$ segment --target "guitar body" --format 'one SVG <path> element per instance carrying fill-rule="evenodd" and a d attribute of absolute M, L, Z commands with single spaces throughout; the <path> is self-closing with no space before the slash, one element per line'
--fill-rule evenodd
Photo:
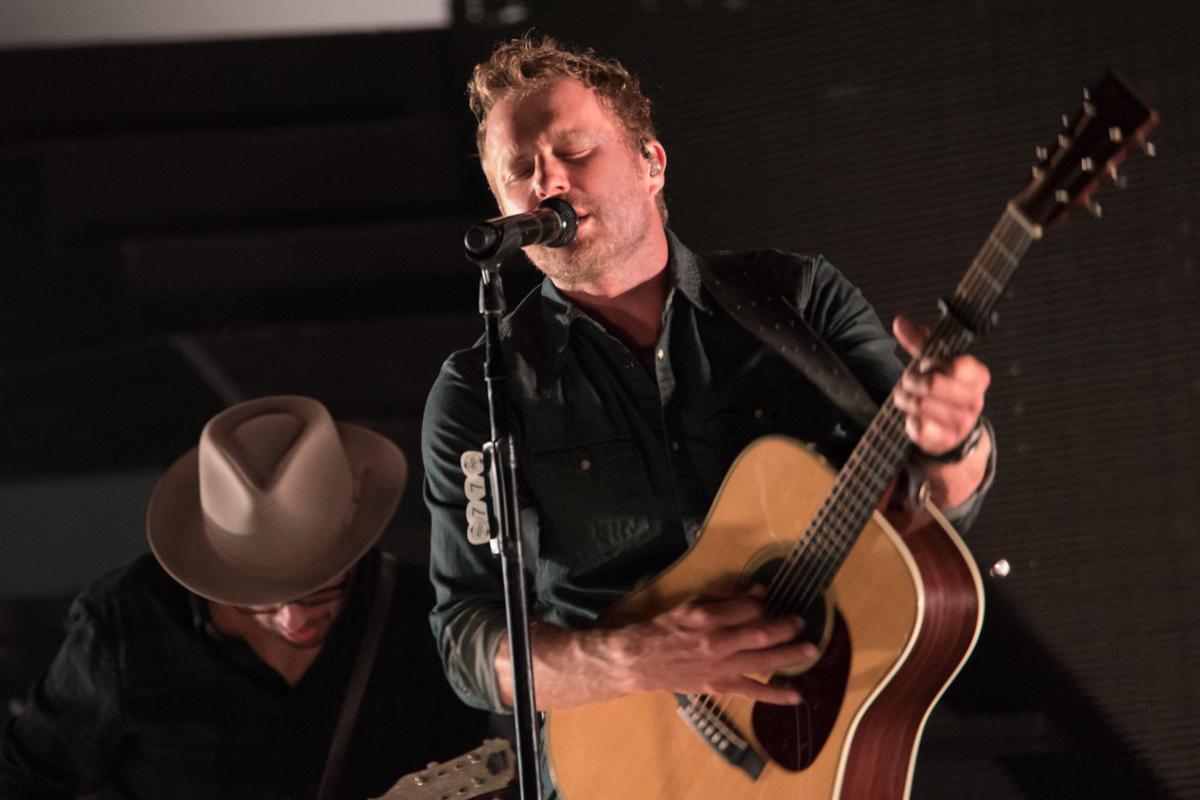
<path fill-rule="evenodd" d="M 563 800 L 618 797 L 630 800 L 777 798 L 907 798 L 916 748 L 927 714 L 974 646 L 982 618 L 981 582 L 970 556 L 952 529 L 928 516 L 905 523 L 903 536 L 878 512 L 860 535 L 826 593 L 821 659 L 805 673 L 784 678 L 798 687 L 805 702 L 795 708 L 758 704 L 735 696 L 713 696 L 724 717 L 766 762 L 756 776 L 721 757 L 711 742 L 679 716 L 676 696 L 667 692 L 637 693 L 610 701 L 549 713 L 546 725 L 548 759 Z M 728 474 L 694 548 L 651 583 L 627 595 L 602 618 L 602 625 L 616 626 L 646 620 L 695 596 L 728 594 L 758 578 L 764 566 L 795 548 L 835 482 L 835 475 L 819 457 L 789 438 L 767 437 L 747 446 Z"/>

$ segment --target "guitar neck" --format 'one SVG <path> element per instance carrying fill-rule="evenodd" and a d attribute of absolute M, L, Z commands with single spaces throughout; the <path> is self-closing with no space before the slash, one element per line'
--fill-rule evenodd
<path fill-rule="evenodd" d="M 781 572 L 791 579 L 778 581 L 768 589 L 767 603 L 777 611 L 808 605 L 811 599 L 828 588 L 867 522 L 910 453 L 911 443 L 905 432 L 905 416 L 895 406 L 890 394 L 838 475 L 833 489 L 812 521 L 806 535 L 789 556 Z M 966 353 L 973 341 L 989 329 L 993 311 L 1029 245 L 1041 236 L 1041 228 L 1029 222 L 1011 203 L 1002 215 L 949 300 L 942 303 L 942 313 L 919 356 L 905 370 L 916 370 L 925 359 L 942 360 Z"/>
<path fill-rule="evenodd" d="M 943 315 L 922 352 L 922 357 L 947 358 L 966 352 L 972 340 L 990 328 L 994 308 L 1005 290 L 1023 255 L 1033 241 L 1041 237 L 1041 228 L 1027 220 L 1011 202 L 990 234 L 965 275 L 956 288 L 952 300 L 943 303 Z"/>
<path fill-rule="evenodd" d="M 1040 148 L 1030 182 L 1009 204 L 951 297 L 942 303 L 943 312 L 920 353 L 905 369 L 916 370 L 928 359 L 940 361 L 965 353 L 974 340 L 990 328 L 994 309 L 1029 245 L 1042 236 L 1043 227 L 1063 222 L 1082 206 L 1099 212 L 1091 199 L 1105 176 L 1117 179 L 1117 168 L 1132 151 L 1139 147 L 1153 153 L 1145 138 L 1156 125 L 1159 117 L 1121 78 L 1109 73 L 1094 88 L 1084 91 L 1084 101 L 1072 119 L 1064 115 L 1062 129 L 1051 148 Z M 832 582 L 865 525 L 913 446 L 904 432 L 905 419 L 889 396 L 837 477 L 834 488 L 768 587 L 766 603 L 773 614 L 806 609 Z"/>

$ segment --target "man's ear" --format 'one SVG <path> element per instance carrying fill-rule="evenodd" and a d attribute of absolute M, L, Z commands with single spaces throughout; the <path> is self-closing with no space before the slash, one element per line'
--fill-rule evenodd
<path fill-rule="evenodd" d="M 665 184 L 666 154 L 665 149 L 659 140 L 653 139 L 645 142 L 642 147 L 642 156 L 645 160 L 647 165 L 647 177 L 656 190 L 661 190 Z"/>

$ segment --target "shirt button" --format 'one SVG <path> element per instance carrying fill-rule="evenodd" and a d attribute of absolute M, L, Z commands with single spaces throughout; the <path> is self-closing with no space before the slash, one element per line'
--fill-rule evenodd
<path fill-rule="evenodd" d="M 762 419 L 764 415 L 764 410 L 761 408 L 756 408 L 753 412 L 753 416 L 757 419 Z"/>
<path fill-rule="evenodd" d="M 656 350 L 656 355 L 659 360 L 662 360 L 665 356 L 665 350 L 661 347 Z"/>
<path fill-rule="evenodd" d="M 592 464 L 590 460 L 586 458 L 580 460 L 579 465 L 580 469 L 585 471 L 590 470 Z"/>
<path fill-rule="evenodd" d="M 672 451 L 677 451 L 680 449 L 680 445 L 678 441 L 672 440 L 670 443 L 670 447 Z"/>

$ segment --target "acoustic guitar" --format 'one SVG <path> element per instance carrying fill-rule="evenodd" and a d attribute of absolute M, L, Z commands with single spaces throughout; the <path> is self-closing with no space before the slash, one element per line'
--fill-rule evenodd
<path fill-rule="evenodd" d="M 909 797 L 918 743 L 929 712 L 972 651 L 984 617 L 981 578 L 970 553 L 950 524 L 928 503 L 905 515 L 879 510 L 911 451 L 902 413 L 887 399 L 843 467 L 836 475 L 815 453 L 790 438 L 774 436 L 755 441 L 740 454 L 726 476 L 693 549 L 650 583 L 626 596 L 600 619 L 604 626 L 620 626 L 646 620 L 696 596 L 730 594 L 756 581 L 768 586 L 763 603 L 769 616 L 801 614 L 822 655 L 808 670 L 768 677 L 797 688 L 803 701 L 796 707 L 759 703 L 737 696 L 646 692 L 548 714 L 546 733 L 549 764 L 563 800 L 720 800 Z M 1047 229 L 1084 206 L 1099 214 L 1092 195 L 1134 148 L 1152 149 L 1145 139 L 1158 117 L 1123 81 L 1109 73 L 1090 91 L 1050 148 L 1040 148 L 1031 180 L 1010 202 L 949 300 L 921 355 L 945 360 L 965 352 L 994 322 L 994 309 L 1027 247 Z"/>

